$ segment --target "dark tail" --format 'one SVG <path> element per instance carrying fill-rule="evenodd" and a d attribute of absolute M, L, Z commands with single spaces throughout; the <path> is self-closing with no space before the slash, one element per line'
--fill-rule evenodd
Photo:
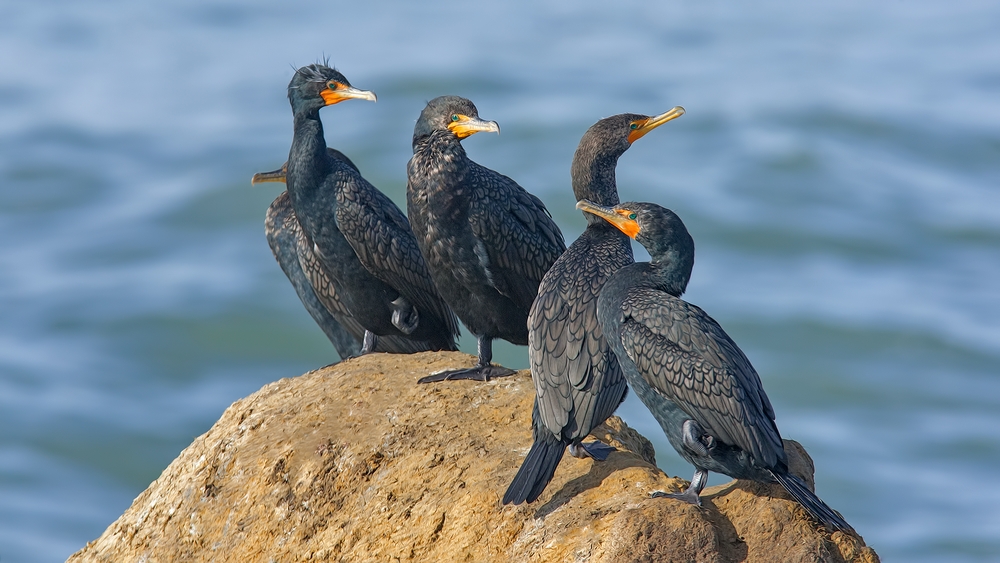
<path fill-rule="evenodd" d="M 787 473 L 780 474 L 772 471 L 772 475 L 788 492 L 798 502 L 811 514 L 813 518 L 821 523 L 831 530 L 837 530 L 856 535 L 856 533 L 850 525 L 812 492 L 802 480 L 795 476 Z"/>
<path fill-rule="evenodd" d="M 543 431 L 538 433 L 520 468 L 508 488 L 502 500 L 503 504 L 520 504 L 524 502 L 532 502 L 537 499 L 551 480 L 558 465 L 565 452 L 566 445 L 549 432 Z"/>

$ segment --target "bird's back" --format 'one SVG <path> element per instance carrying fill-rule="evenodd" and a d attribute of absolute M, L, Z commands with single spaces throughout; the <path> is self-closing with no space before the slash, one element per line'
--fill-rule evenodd
<path fill-rule="evenodd" d="M 469 221 L 475 236 L 482 241 L 489 257 L 493 279 L 497 289 L 525 310 L 529 309 L 536 296 L 541 279 L 566 248 L 563 235 L 540 199 L 526 191 L 511 178 L 470 161 L 470 166 L 466 177 L 471 187 L 469 209 Z"/>
<path fill-rule="evenodd" d="M 617 335 L 623 351 L 646 383 L 675 404 L 713 436 L 725 444 L 738 447 L 748 452 L 760 467 L 773 468 L 786 462 L 781 438 L 774 422 L 774 411 L 750 362 L 717 322 L 698 307 L 660 290 L 643 287 L 631 287 L 621 296 L 619 309 L 608 312 L 602 320 L 606 325 L 617 314 Z"/>

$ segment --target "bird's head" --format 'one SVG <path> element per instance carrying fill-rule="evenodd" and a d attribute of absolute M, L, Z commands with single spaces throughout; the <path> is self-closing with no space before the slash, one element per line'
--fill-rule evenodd
<path fill-rule="evenodd" d="M 326 65 L 317 63 L 297 69 L 288 86 L 288 96 L 294 112 L 305 110 L 317 110 L 322 107 L 335 104 L 348 99 L 359 99 L 371 101 L 376 101 L 376 96 L 373 92 L 354 88 L 347 79 L 338 71 Z"/>
<path fill-rule="evenodd" d="M 571 166 L 571 173 L 574 194 L 578 200 L 588 199 L 604 205 L 613 205 L 619 202 L 616 185 L 615 172 L 618 160 L 630 147 L 632 143 L 659 126 L 684 114 L 684 109 L 678 106 L 662 114 L 651 116 L 636 114 L 620 114 L 599 120 L 585 132 L 576 150 Z"/>
<path fill-rule="evenodd" d="M 683 274 L 685 286 L 693 267 L 694 255 L 694 244 L 693 239 L 682 221 L 674 212 L 655 203 L 639 202 L 626 202 L 610 207 L 602 206 L 586 200 L 582 200 L 577 203 L 576 208 L 601 218 L 644 246 L 650 254 L 653 263 L 671 264 Z"/>
<path fill-rule="evenodd" d="M 683 115 L 685 111 L 682 107 L 677 106 L 664 113 L 652 116 L 628 113 L 615 115 L 598 121 L 587 130 L 581 139 L 578 152 L 582 150 L 593 154 L 619 157 L 636 141 L 654 129 L 665 123 Z"/>
<path fill-rule="evenodd" d="M 470 100 L 457 96 L 441 96 L 430 101 L 421 113 L 414 128 L 414 140 L 430 135 L 433 131 L 449 131 L 459 139 L 463 139 L 478 132 L 500 132 L 499 125 L 494 121 L 487 121 L 480 118 L 476 107 Z"/>

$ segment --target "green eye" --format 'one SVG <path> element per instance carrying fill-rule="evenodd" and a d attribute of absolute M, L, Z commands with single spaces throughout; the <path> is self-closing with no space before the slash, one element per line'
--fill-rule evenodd
<path fill-rule="evenodd" d="M 459 121 L 459 116 L 456 114 L 455 114 L 451 116 L 451 121 L 455 122 Z"/>
<path fill-rule="evenodd" d="M 638 124 L 636 123 L 631 123 L 630 126 L 630 130 L 634 130 L 638 129 Z"/>
<path fill-rule="evenodd" d="M 329 81 L 327 87 L 331 90 L 337 90 L 340 86 L 339 82 L 333 81 Z"/>
<path fill-rule="evenodd" d="M 628 219 L 633 220 L 634 220 L 637 218 L 637 214 L 633 212 L 628 215 Z"/>

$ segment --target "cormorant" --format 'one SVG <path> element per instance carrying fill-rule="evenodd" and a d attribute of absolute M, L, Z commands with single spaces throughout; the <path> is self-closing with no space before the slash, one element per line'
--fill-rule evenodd
<path fill-rule="evenodd" d="M 616 271 L 634 261 L 629 238 L 599 217 L 585 213 L 587 228 L 557 260 L 543 278 L 529 316 L 529 359 L 536 395 L 532 417 L 533 444 L 503 498 L 503 504 L 533 502 L 550 482 L 567 446 L 574 457 L 591 457 L 603 461 L 613 448 L 598 442 L 583 444 L 582 440 L 615 411 L 627 394 L 627 385 L 617 360 L 604 337 L 597 316 L 597 300 L 604 283 Z M 615 173 L 617 162 L 633 142 L 655 128 L 683 114 L 683 108 L 676 107 L 658 116 L 622 114 L 602 119 L 589 128 L 580 141 L 571 166 L 572 187 L 577 200 L 592 200 L 608 207 L 619 203 Z"/>
<path fill-rule="evenodd" d="M 288 87 L 288 95 L 294 118 L 294 134 L 287 165 L 286 184 L 295 215 L 306 237 L 313 242 L 313 254 L 319 269 L 303 268 L 306 273 L 321 272 L 326 276 L 338 301 L 365 330 L 361 354 L 375 351 L 378 337 L 390 335 L 425 342 L 437 350 L 455 350 L 458 325 L 454 314 L 437 292 L 405 216 L 393 202 L 363 178 L 355 168 L 328 154 L 319 112 L 321 108 L 348 99 L 376 100 L 373 93 L 354 88 L 341 73 L 324 65 L 314 64 L 297 69 Z M 336 309 L 323 291 L 316 294 L 331 311 Z M 314 288 L 319 286 L 316 279 L 310 279 Z"/>
<path fill-rule="evenodd" d="M 459 141 L 479 131 L 500 132 L 497 122 L 481 120 L 473 102 L 457 96 L 443 96 L 431 100 L 423 110 L 414 128 L 413 141 L 414 155 L 408 163 L 407 206 L 408 215 L 422 253 L 441 294 L 478 340 L 478 364 L 474 368 L 441 372 L 418 380 L 424 382 L 458 379 L 487 379 L 514 374 L 513 370 L 491 364 L 493 339 L 501 338 L 523 346 L 528 342 L 527 316 L 542 277 L 565 248 L 564 238 L 542 202 L 511 179 L 470 160 Z"/>
<path fill-rule="evenodd" d="M 790 475 L 773 408 L 751 363 L 718 323 L 699 308 L 680 299 L 687 286 L 694 263 L 694 242 L 681 220 L 675 213 L 656 204 L 630 202 L 608 207 L 581 200 L 576 207 L 604 219 L 647 248 L 652 262 L 635 263 L 619 270 L 604 284 L 598 303 L 598 314 L 604 333 L 617 356 L 630 386 L 658 421 L 674 449 L 697 469 L 689 487 L 683 493 L 656 493 L 700 506 L 699 495 L 706 483 L 709 470 L 736 478 L 779 483 L 817 520 L 832 530 L 854 532 L 848 523 L 817 497 L 798 476 Z"/>
<path fill-rule="evenodd" d="M 340 302 L 330 281 L 319 265 L 313 250 L 313 243 L 304 235 L 292 208 L 288 192 L 284 190 L 268 207 L 265 218 L 265 233 L 269 246 L 279 265 L 288 278 L 307 311 L 327 336 L 342 359 L 357 355 L 360 351 L 365 329 Z M 379 337 L 374 352 L 412 353 L 436 349 L 428 343 L 397 336 Z M 285 182 L 287 163 L 277 170 L 254 174 L 250 183 Z M 329 157 L 339 159 L 357 171 L 356 165 L 345 155 L 336 149 L 328 148 Z M 316 293 L 325 295 L 321 301 Z M 327 308 L 324 302 L 330 304 L 331 309 Z"/>

